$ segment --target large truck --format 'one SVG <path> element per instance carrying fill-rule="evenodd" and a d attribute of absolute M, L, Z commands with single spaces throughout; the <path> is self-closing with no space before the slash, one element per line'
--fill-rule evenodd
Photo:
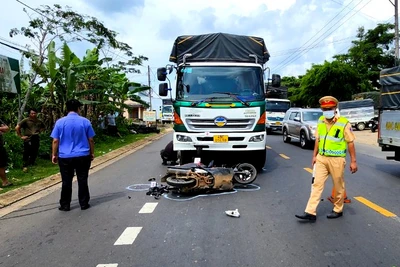
<path fill-rule="evenodd" d="M 269 134 L 273 131 L 277 131 L 281 133 L 282 133 L 282 122 L 286 112 L 291 107 L 291 103 L 289 99 L 270 98 L 266 98 L 266 129 L 268 134 Z"/>
<path fill-rule="evenodd" d="M 392 67 L 394 68 L 385 69 L 380 72 L 380 80 L 381 88 L 380 101 L 379 114 L 378 143 L 382 150 L 385 151 L 394 152 L 393 156 L 387 156 L 387 160 L 393 160 L 400 161 L 400 67 Z"/>
<path fill-rule="evenodd" d="M 172 100 L 168 99 L 163 99 L 163 104 L 161 108 L 161 118 L 162 124 L 169 123 L 173 123 L 174 119 L 174 111 L 172 103 Z"/>
<path fill-rule="evenodd" d="M 200 154 L 202 158 L 208 155 L 218 163 L 230 159 L 243 162 L 252 163 L 258 170 L 264 166 L 266 158 L 265 101 L 264 78 L 264 65 L 268 60 L 270 56 L 262 38 L 258 37 L 228 34 L 224 33 L 215 33 L 211 34 L 178 36 L 175 41 L 170 57 L 170 62 L 176 63 L 157 70 L 158 81 L 166 81 L 167 75 L 176 70 L 176 83 L 175 98 L 173 102 L 174 110 L 174 129 L 173 142 L 174 150 L 178 151 L 180 164 L 191 162 Z M 171 89 L 169 83 L 160 83 L 158 92 L 162 96 L 166 96 Z M 272 75 L 272 86 L 280 87 L 280 75 Z"/>
<path fill-rule="evenodd" d="M 344 116 L 354 128 L 361 131 L 365 129 L 368 125 L 370 120 L 375 117 L 374 108 L 374 101 L 371 99 L 364 99 L 361 100 L 342 101 L 338 103 L 338 108 L 340 116 Z"/>

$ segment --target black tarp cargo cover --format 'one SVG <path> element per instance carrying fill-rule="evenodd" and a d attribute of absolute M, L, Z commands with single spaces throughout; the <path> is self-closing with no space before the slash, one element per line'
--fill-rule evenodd
<path fill-rule="evenodd" d="M 384 69 L 380 72 L 380 79 L 381 89 L 380 102 L 381 108 L 386 109 L 400 109 L 400 67 L 392 67 L 394 68 Z"/>
<path fill-rule="evenodd" d="M 374 107 L 374 101 L 371 99 L 364 99 L 362 100 L 343 101 L 342 101 L 338 103 L 338 106 L 339 110 L 356 108 L 367 107 Z"/>
<path fill-rule="evenodd" d="M 253 54 L 257 56 L 259 65 L 267 62 L 270 56 L 264 42 L 263 38 L 250 36 L 237 35 L 222 33 L 212 33 L 214 34 L 192 35 L 179 36 L 175 41 L 170 57 L 170 62 L 174 62 L 180 64 L 183 60 L 183 55 L 191 53 L 191 57 L 186 58 L 186 62 L 204 62 L 211 61 L 215 62 L 219 61 L 238 62 L 247 62 L 254 63 L 255 61 L 254 57 L 249 57 L 249 54 Z"/>

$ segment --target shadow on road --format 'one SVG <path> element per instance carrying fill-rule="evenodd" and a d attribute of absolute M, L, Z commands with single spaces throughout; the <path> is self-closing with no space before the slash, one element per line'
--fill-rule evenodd
<path fill-rule="evenodd" d="M 57 209 L 58 205 L 58 203 L 51 203 L 49 204 L 39 205 L 35 206 L 31 206 L 19 209 L 2 218 L 0 218 L 0 222 L 2 220 L 7 220 L 39 214 L 48 211 Z M 102 203 L 103 203 L 126 196 L 126 191 L 122 191 L 120 192 L 111 193 L 97 196 L 92 196 L 90 202 L 91 206 L 96 206 Z M 71 207 L 78 206 L 79 206 L 78 201 L 74 199 L 71 203 Z"/>

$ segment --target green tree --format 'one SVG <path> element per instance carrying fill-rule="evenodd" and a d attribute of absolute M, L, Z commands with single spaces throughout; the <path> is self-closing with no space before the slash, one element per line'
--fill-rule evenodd
<path fill-rule="evenodd" d="M 46 5 L 35 9 L 36 13 L 30 14 L 24 9 L 30 20 L 27 27 L 21 27 L 20 29 L 14 28 L 10 30 L 10 36 L 22 35 L 30 39 L 35 49 L 28 47 L 29 52 L 23 54 L 31 60 L 31 64 L 33 71 L 30 75 L 29 80 L 29 85 L 19 112 L 18 118 L 20 120 L 28 102 L 33 88 L 41 84 L 45 79 L 39 77 L 35 70 L 40 69 L 46 62 L 45 54 L 52 42 L 59 43 L 66 43 L 78 41 L 85 41 L 90 44 L 103 50 L 103 54 L 109 59 L 108 62 L 112 60 L 106 51 L 122 51 L 125 55 L 125 61 L 120 61 L 115 65 L 127 72 L 140 72 L 133 67 L 141 64 L 147 58 L 143 56 L 134 56 L 132 49 L 128 44 L 118 41 L 116 32 L 109 29 L 94 17 L 79 14 L 67 7 L 64 10 L 60 5 L 56 4 L 52 7 Z"/>
<path fill-rule="evenodd" d="M 346 54 L 340 54 L 333 57 L 342 63 L 346 63 L 353 67 L 359 74 L 362 80 L 361 87 L 361 91 L 371 91 L 373 87 L 379 87 L 379 73 L 382 69 L 392 67 L 394 66 L 395 62 L 393 46 L 394 35 L 393 30 L 395 25 L 388 23 L 384 24 L 379 24 L 373 29 L 365 31 L 364 27 L 360 27 L 356 35 L 357 39 L 352 42 L 353 44 Z"/>
<path fill-rule="evenodd" d="M 321 65 L 313 65 L 301 79 L 301 89 L 296 96 L 303 105 L 314 107 L 318 105 L 318 101 L 322 96 L 331 95 L 335 97 L 340 101 L 351 100 L 353 94 L 360 92 L 360 87 L 361 79 L 357 71 L 348 64 L 335 60 L 337 61 L 329 62 L 325 61 L 325 63 Z"/>

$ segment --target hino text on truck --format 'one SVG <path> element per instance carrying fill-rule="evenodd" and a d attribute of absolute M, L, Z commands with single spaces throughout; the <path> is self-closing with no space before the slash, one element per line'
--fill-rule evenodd
<path fill-rule="evenodd" d="M 395 68 L 385 69 L 381 71 L 380 76 L 381 91 L 380 98 L 378 140 L 379 145 L 383 151 L 390 151 L 394 152 L 394 156 L 388 156 L 386 159 L 400 161 L 400 67 L 393 67 Z"/>
<path fill-rule="evenodd" d="M 174 150 L 179 151 L 181 164 L 192 162 L 196 155 L 201 154 L 201 159 L 208 158 L 213 159 L 217 163 L 229 159 L 239 161 L 244 159 L 260 170 L 264 165 L 266 158 L 266 149 L 264 71 L 263 65 L 267 62 L 270 56 L 262 38 L 221 33 L 214 34 L 179 36 L 175 41 L 170 57 L 170 61 L 176 63 L 157 70 L 158 81 L 165 81 L 175 67 L 176 73 L 176 94 L 173 102 L 174 110 L 174 133 L 173 140 Z M 166 96 L 170 89 L 167 83 L 161 83 L 159 90 L 160 96 Z M 272 75 L 272 86 L 280 87 L 280 75 Z"/>

